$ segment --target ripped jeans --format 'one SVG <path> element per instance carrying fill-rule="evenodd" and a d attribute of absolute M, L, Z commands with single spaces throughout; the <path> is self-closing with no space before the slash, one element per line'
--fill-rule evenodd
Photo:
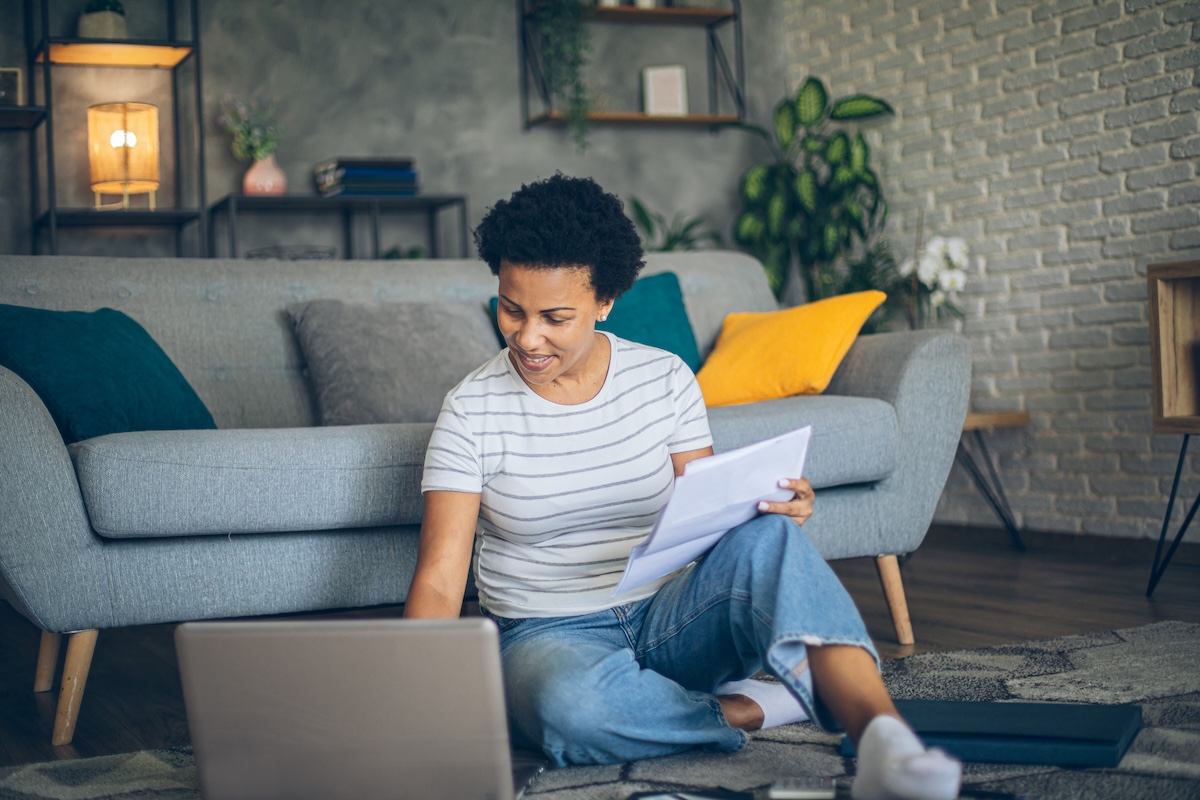
<path fill-rule="evenodd" d="M 704 558 L 672 579 L 651 598 L 577 617 L 507 619 L 493 616 L 500 629 L 505 690 L 514 743 L 543 751 L 556 765 L 617 763 L 675 753 L 694 748 L 730 752 L 742 749 L 748 738 L 744 732 L 729 726 L 712 691 L 721 683 L 746 678 L 764 669 L 786 685 L 815 722 L 831 728 L 829 712 L 815 700 L 807 665 L 806 644 L 855 644 L 878 658 L 859 613 L 834 573 L 791 518 L 767 513 L 729 531 Z"/>

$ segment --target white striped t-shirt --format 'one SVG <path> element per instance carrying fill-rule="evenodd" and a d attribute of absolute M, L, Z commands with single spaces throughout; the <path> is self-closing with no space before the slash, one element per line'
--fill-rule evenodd
<path fill-rule="evenodd" d="M 704 402 L 693 374 L 678 357 L 665 351 L 606 335 L 611 343 L 609 371 L 601 391 L 589 401 L 575 405 L 557 404 L 538 395 L 519 376 L 506 349 L 465 378 L 445 399 L 426 456 L 421 489 L 481 493 L 481 508 L 472 561 L 482 607 L 503 617 L 548 617 L 586 614 L 652 595 L 666 578 L 614 597 L 613 593 L 632 547 L 645 539 L 670 496 L 675 478 L 670 454 L 704 448 L 712 444 Z"/>

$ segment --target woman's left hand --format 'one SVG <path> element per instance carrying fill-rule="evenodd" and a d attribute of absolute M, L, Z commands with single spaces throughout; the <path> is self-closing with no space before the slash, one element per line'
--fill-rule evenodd
<path fill-rule="evenodd" d="M 802 525 L 812 516 L 815 494 L 810 482 L 805 478 L 797 479 L 783 479 L 778 483 L 781 488 L 793 490 L 794 494 L 793 499 L 783 502 L 774 502 L 764 501 L 760 502 L 758 508 L 760 512 L 783 514 L 793 519 L 798 525 Z"/>

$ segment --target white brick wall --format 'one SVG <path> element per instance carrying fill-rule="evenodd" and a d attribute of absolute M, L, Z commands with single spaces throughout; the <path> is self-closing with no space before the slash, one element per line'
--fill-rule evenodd
<path fill-rule="evenodd" d="M 1104 0 L 805 0 L 790 5 L 787 26 L 793 87 L 810 74 L 823 78 L 834 97 L 860 92 L 882 96 L 897 108 L 897 118 L 872 125 L 869 135 L 890 206 L 889 235 L 901 253 L 913 247 L 918 210 L 924 210 L 925 234 L 963 235 L 978 258 L 962 303 L 974 356 L 972 407 L 978 411 L 1029 409 L 1034 419 L 1029 430 L 994 431 L 987 436 L 1017 516 L 1028 529 L 1138 537 L 1158 536 L 1182 437 L 1152 435 L 1145 265 L 1200 257 L 1200 1 Z M 998 522 L 957 467 L 938 508 L 938 521 L 994 526 Z M 1181 489 L 1172 532 L 1200 488 L 1200 441 L 1195 442 Z M 1186 538 L 1200 542 L 1200 521 Z"/>

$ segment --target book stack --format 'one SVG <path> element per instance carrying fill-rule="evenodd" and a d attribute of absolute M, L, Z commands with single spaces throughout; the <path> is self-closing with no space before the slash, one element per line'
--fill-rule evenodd
<path fill-rule="evenodd" d="M 314 167 L 314 180 L 317 191 L 322 197 L 347 196 L 415 196 L 418 192 L 418 177 L 412 158 L 360 157 L 337 157 L 320 163 Z"/>

